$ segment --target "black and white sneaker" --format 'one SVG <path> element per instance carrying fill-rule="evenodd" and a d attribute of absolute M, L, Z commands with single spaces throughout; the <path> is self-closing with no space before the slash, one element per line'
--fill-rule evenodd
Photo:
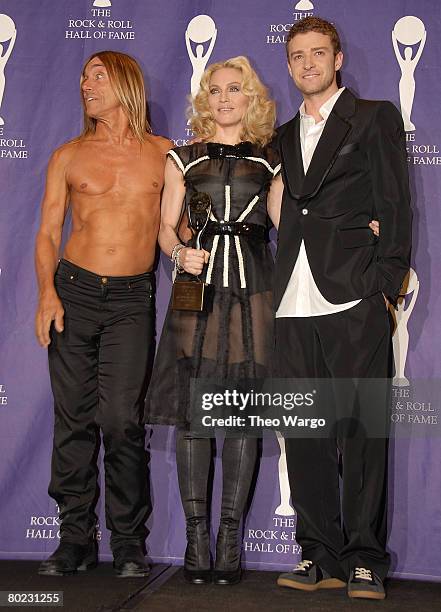
<path fill-rule="evenodd" d="M 348 584 L 348 596 L 351 598 L 355 598 L 376 599 L 381 600 L 385 598 L 385 592 L 382 580 L 370 569 L 363 567 L 355 567 L 351 572 Z"/>
<path fill-rule="evenodd" d="M 345 587 L 346 583 L 339 579 L 333 577 L 318 565 L 309 560 L 302 560 L 291 572 L 285 573 L 280 575 L 277 581 L 277 585 L 305 591 L 315 591 L 319 589 L 332 589 Z"/>

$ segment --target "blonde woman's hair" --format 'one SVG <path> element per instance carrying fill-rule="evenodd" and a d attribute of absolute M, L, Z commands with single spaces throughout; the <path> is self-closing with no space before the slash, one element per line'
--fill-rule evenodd
<path fill-rule="evenodd" d="M 189 117 L 191 126 L 197 137 L 205 140 L 209 140 L 214 137 L 216 130 L 216 125 L 208 103 L 208 98 L 210 94 L 210 81 L 213 73 L 222 68 L 233 68 L 239 70 L 242 74 L 241 90 L 250 99 L 249 104 L 242 121 L 243 127 L 240 137 L 242 141 L 250 141 L 263 147 L 273 138 L 276 114 L 275 109 L 275 103 L 269 98 L 267 89 L 263 84 L 245 56 L 238 56 L 209 66 L 204 72 L 201 79 L 199 91 L 192 101 L 192 109 L 189 109 Z"/>
<path fill-rule="evenodd" d="M 128 119 L 130 127 L 135 138 L 141 143 L 145 141 L 147 133 L 151 133 L 151 128 L 147 118 L 147 106 L 143 74 L 139 64 L 129 55 L 113 51 L 103 51 L 92 54 L 86 61 L 83 68 L 80 85 L 83 81 L 85 68 L 93 58 L 98 58 L 106 69 L 112 88 Z M 84 126 L 80 139 L 96 132 L 97 120 L 87 115 L 83 94 L 82 99 L 84 118 Z"/>

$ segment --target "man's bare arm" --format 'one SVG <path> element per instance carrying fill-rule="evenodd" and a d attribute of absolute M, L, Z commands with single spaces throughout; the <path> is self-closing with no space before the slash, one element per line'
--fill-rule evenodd
<path fill-rule="evenodd" d="M 35 260 L 36 270 L 39 289 L 39 301 L 36 314 L 35 328 L 38 341 L 42 347 L 46 347 L 50 344 L 49 330 L 53 320 L 55 323 L 55 329 L 59 332 L 63 331 L 63 325 L 64 309 L 54 287 L 54 274 L 57 266 L 63 226 L 68 206 L 68 188 L 66 178 L 66 169 L 68 154 L 64 147 L 54 152 L 50 160 L 48 167 L 45 193 L 42 204 L 41 223 L 36 239 Z"/>

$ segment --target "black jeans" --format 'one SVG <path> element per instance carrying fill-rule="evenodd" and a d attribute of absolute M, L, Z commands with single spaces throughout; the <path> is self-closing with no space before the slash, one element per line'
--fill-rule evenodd
<path fill-rule="evenodd" d="M 93 536 L 97 520 L 94 510 L 99 491 L 97 462 L 101 429 L 104 446 L 106 526 L 111 530 L 111 546 L 114 551 L 122 542 L 133 541 L 142 543 L 146 535 L 145 523 L 150 507 L 147 456 L 145 450 L 145 431 L 142 421 L 144 401 L 155 348 L 155 322 L 154 273 L 123 277 L 101 277 L 61 259 L 55 278 L 55 287 L 65 309 L 64 331 L 58 334 L 52 326 L 49 350 L 49 365 L 55 412 L 54 435 L 51 478 L 49 493 L 59 504 L 62 540 L 85 543 Z"/>

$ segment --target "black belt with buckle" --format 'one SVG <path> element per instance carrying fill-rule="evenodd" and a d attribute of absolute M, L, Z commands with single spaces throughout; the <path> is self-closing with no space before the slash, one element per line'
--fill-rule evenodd
<path fill-rule="evenodd" d="M 242 222 L 219 222 L 209 221 L 204 231 L 204 235 L 218 235 L 241 236 L 247 237 L 261 241 L 268 241 L 268 233 L 266 227 L 262 225 Z"/>

